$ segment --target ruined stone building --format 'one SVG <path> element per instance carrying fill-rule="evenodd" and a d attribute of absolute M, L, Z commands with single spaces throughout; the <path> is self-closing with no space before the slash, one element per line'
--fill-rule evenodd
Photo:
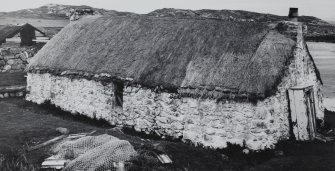
<path fill-rule="evenodd" d="M 138 131 L 176 138 L 214 148 L 224 148 L 229 143 L 242 145 L 254 150 L 272 148 L 279 141 L 292 137 L 298 140 L 310 140 L 315 136 L 316 126 L 323 121 L 322 95 L 320 91 L 322 83 L 318 71 L 303 39 L 303 24 L 298 22 L 260 23 L 256 22 L 226 21 L 211 19 L 191 19 L 163 17 L 151 17 L 140 15 L 128 17 L 88 17 L 68 25 L 42 48 L 30 63 L 27 80 L 27 100 L 40 104 L 48 102 L 66 111 L 108 121 L 110 124 L 133 128 Z"/>
<path fill-rule="evenodd" d="M 49 39 L 46 35 L 45 33 L 33 26 L 27 23 L 28 24 L 20 25 L 10 25 L 0 26 L 0 45 L 3 46 L 12 46 L 10 47 L 17 46 L 31 46 L 36 44 L 36 42 L 40 42 L 45 43 Z"/>

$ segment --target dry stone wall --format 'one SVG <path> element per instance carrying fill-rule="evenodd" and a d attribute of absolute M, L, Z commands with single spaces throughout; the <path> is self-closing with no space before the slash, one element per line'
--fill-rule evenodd
<path fill-rule="evenodd" d="M 6 47 L 2 47 L 4 48 L 0 48 L 0 72 L 19 72 L 24 71 L 24 70 L 29 62 L 30 59 L 36 54 L 37 50 L 35 47 L 12 47 L 14 48 Z"/>

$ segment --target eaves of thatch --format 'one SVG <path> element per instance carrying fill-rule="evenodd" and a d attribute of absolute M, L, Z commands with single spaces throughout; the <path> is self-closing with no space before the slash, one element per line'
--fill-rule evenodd
<path fill-rule="evenodd" d="M 125 80 L 129 83 L 151 88 L 160 87 L 164 89 L 186 95 L 219 98 L 231 97 L 248 98 L 265 98 L 276 88 L 284 74 L 293 55 L 293 49 L 297 43 L 290 36 L 282 34 L 276 29 L 268 27 L 268 23 L 227 21 L 208 19 L 182 19 L 166 17 L 162 18 L 143 16 L 112 17 L 89 17 L 70 24 L 44 46 L 31 63 L 29 67 L 30 71 L 43 70 L 57 74 L 69 72 L 85 76 L 104 73 L 117 80 Z"/>

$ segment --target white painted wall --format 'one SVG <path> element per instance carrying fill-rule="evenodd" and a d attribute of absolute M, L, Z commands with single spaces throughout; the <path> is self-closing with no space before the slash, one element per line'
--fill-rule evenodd
<path fill-rule="evenodd" d="M 112 124 L 114 124 L 113 116 L 117 115 L 117 110 L 114 110 L 115 106 L 113 84 L 109 84 L 105 86 L 98 82 L 93 81 L 89 81 L 85 79 L 72 79 L 65 77 L 57 77 L 47 73 L 43 74 L 34 74 L 28 73 L 27 80 L 27 91 L 26 100 L 34 102 L 40 104 L 48 101 L 66 111 L 76 114 L 78 113 L 93 118 L 100 119 L 104 119 L 108 121 Z"/>

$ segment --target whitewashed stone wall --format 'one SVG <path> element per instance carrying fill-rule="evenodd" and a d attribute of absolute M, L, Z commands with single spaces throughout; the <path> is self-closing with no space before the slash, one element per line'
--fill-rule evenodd
<path fill-rule="evenodd" d="M 108 121 L 112 124 L 114 124 L 113 117 L 116 113 L 115 106 L 114 88 L 113 84 L 103 85 L 101 83 L 93 81 L 89 81 L 85 79 L 72 79 L 65 77 L 57 77 L 47 73 L 43 74 L 36 74 L 28 73 L 27 80 L 27 91 L 26 100 L 41 104 L 48 101 L 66 111 L 76 114 L 78 113 L 93 118 L 100 119 L 104 119 Z"/>
<path fill-rule="evenodd" d="M 299 33 L 297 46 L 294 52 L 294 58 L 290 65 L 285 77 L 282 80 L 275 95 L 255 103 L 248 102 L 222 101 L 218 102 L 210 99 L 197 99 L 186 97 L 178 97 L 177 94 L 165 93 L 156 93 L 150 89 L 139 87 L 125 87 L 123 97 L 123 109 L 121 110 L 115 106 L 114 87 L 112 83 L 105 86 L 98 82 L 81 79 L 70 79 L 64 76 L 60 77 L 49 74 L 38 74 L 28 73 L 28 92 L 26 99 L 40 104 L 48 100 L 52 103 L 66 111 L 83 114 L 93 118 L 102 118 L 114 125 L 118 125 L 134 127 L 138 131 L 142 131 L 148 133 L 155 133 L 161 136 L 171 136 L 195 143 L 215 148 L 223 148 L 227 146 L 227 143 L 237 144 L 255 150 L 271 148 L 280 140 L 284 140 L 289 138 L 289 107 L 287 94 L 287 90 L 291 87 L 299 85 L 314 86 L 316 101 L 317 118 L 323 119 L 322 96 L 319 91 L 320 87 L 320 83 L 316 76 L 312 61 L 307 52 L 301 33 Z"/>
<path fill-rule="evenodd" d="M 138 131 L 143 131 L 149 133 L 153 132 L 162 136 L 173 136 L 177 138 L 182 137 L 183 140 L 216 148 L 222 148 L 226 147 L 228 143 L 243 145 L 255 150 L 267 148 L 271 148 L 278 140 L 288 138 L 289 134 L 289 130 L 287 110 L 287 106 L 281 104 L 286 102 L 286 97 L 282 96 L 276 96 L 255 104 L 244 102 L 245 103 L 230 101 L 222 102 L 218 102 L 208 99 L 196 99 L 185 97 L 177 99 L 175 94 L 165 93 L 155 93 L 151 90 L 137 87 L 126 87 L 124 94 L 124 102 L 123 106 L 124 114 L 122 125 L 133 126 Z"/>

